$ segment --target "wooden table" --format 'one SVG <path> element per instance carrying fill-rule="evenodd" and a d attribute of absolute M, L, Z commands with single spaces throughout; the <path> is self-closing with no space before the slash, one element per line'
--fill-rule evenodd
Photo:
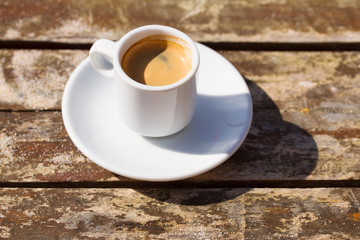
<path fill-rule="evenodd" d="M 243 1 L 158 1 L 126 0 L 121 1 L 39 0 L 2 0 L 0 4 L 0 164 L 0 238 L 11 239 L 280 239 L 359 239 L 360 235 L 360 28 L 360 1 L 325 0 Z M 70 140 L 64 127 L 61 115 L 61 100 L 64 87 L 72 71 L 85 58 L 92 43 L 99 38 L 117 39 L 133 28 L 154 23 L 172 26 L 186 32 L 194 39 L 216 50 L 231 62 L 245 78 L 251 91 L 254 107 L 253 123 L 247 139 L 234 155 L 223 164 L 210 172 L 183 181 L 159 183 L 137 181 L 116 175 L 96 165 L 79 151 Z"/>

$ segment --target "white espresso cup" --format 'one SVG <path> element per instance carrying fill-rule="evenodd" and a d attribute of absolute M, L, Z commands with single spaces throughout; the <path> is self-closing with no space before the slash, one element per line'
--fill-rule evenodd
<path fill-rule="evenodd" d="M 94 68 L 100 73 L 105 76 L 113 79 L 116 97 L 116 109 L 123 124 L 133 131 L 143 136 L 156 137 L 160 137 L 173 134 L 184 128 L 191 120 L 195 112 L 196 96 L 196 75 L 199 65 L 200 59 L 197 47 L 190 37 L 178 30 L 170 27 L 158 25 L 148 25 L 133 30 L 129 32 L 116 42 L 104 39 L 97 40 L 90 49 L 90 61 Z M 189 72 L 181 79 L 172 84 L 160 86 L 152 86 L 143 84 L 136 81 L 129 77 L 125 72 L 122 66 L 122 60 L 125 54 L 133 45 L 146 38 L 160 35 L 171 36 L 182 41 L 176 42 L 189 51 L 191 62 L 191 66 Z"/>

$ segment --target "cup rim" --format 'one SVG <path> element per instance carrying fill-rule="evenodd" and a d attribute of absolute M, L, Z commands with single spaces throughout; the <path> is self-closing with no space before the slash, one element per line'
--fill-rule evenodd
<path fill-rule="evenodd" d="M 147 25 L 132 30 L 126 34 L 118 41 L 115 43 L 117 44 L 113 62 L 113 67 L 117 75 L 128 84 L 136 88 L 148 91 L 167 91 L 176 88 L 181 85 L 182 85 L 194 77 L 198 69 L 200 61 L 199 53 L 195 43 L 190 37 L 181 31 L 177 29 L 168 26 L 160 25 Z M 128 49 L 141 39 L 151 36 L 160 34 L 169 35 L 182 39 L 190 46 L 192 54 L 192 65 L 190 70 L 183 78 L 176 82 L 168 85 L 158 86 L 145 85 L 134 80 L 127 75 L 121 66 L 120 59 L 119 55 L 121 50 L 125 53 Z M 136 38 L 140 39 L 133 42 L 128 42 Z M 122 48 L 125 44 L 129 45 L 127 48 L 123 49 Z"/>

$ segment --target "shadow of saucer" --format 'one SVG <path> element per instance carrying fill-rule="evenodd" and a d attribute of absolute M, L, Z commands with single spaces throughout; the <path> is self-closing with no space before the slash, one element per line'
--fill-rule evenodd
<path fill-rule="evenodd" d="M 226 162 L 209 172 L 197 177 L 191 179 L 180 181 L 181 186 L 189 186 L 189 188 L 176 188 L 179 184 L 179 182 L 169 183 L 170 188 L 154 189 L 135 189 L 139 192 L 154 199 L 180 205 L 205 205 L 223 202 L 237 197 L 252 189 L 250 188 L 237 188 L 236 183 L 234 188 L 192 188 L 196 183 L 210 181 L 215 187 L 217 182 L 219 187 L 223 181 L 251 183 L 253 180 L 255 183 L 250 185 L 256 187 L 256 182 L 286 181 L 303 180 L 312 172 L 316 165 L 318 158 L 318 149 L 316 143 L 312 137 L 307 131 L 292 123 L 283 120 L 279 110 L 276 105 L 268 95 L 262 89 L 249 79 L 245 79 L 250 90 L 253 102 L 253 119 L 249 134 L 241 146 Z M 172 145 L 171 143 L 162 143 L 161 147 L 169 147 L 174 150 L 182 151 L 181 147 Z M 207 149 L 203 146 L 197 153 L 202 154 Z M 223 105 L 227 102 L 223 99 L 218 99 Z M 217 151 L 216 148 L 210 148 L 211 151 Z M 213 98 L 214 102 L 215 105 L 217 100 Z M 219 181 L 211 179 L 221 179 Z M 173 189 L 170 184 L 174 184 Z M 241 105 L 240 101 L 237 105 Z"/>
<path fill-rule="evenodd" d="M 170 188 L 150 188 L 134 189 L 138 192 L 142 194 L 157 200 L 158 201 L 170 203 L 178 205 L 195 206 L 202 206 L 217 203 L 223 202 L 228 200 L 233 199 L 251 190 L 251 188 L 174 188 L 168 189 Z"/>

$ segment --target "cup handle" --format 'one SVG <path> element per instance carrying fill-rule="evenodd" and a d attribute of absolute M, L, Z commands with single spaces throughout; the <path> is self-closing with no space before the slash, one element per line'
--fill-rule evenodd
<path fill-rule="evenodd" d="M 111 78 L 113 77 L 113 71 L 114 73 L 113 64 L 113 58 L 115 50 L 116 44 L 116 43 L 110 40 L 104 39 L 100 39 L 96 41 L 95 41 L 91 48 L 89 53 L 90 61 L 93 67 L 100 73 L 106 77 Z"/>

